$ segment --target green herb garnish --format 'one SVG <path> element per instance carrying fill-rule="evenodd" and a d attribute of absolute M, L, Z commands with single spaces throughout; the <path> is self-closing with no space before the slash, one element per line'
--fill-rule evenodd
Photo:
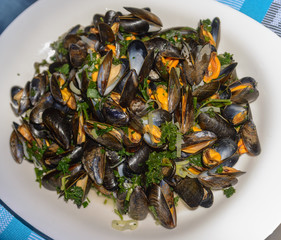
<path fill-rule="evenodd" d="M 231 197 L 236 191 L 234 187 L 233 189 L 232 185 L 231 187 L 227 188 L 223 190 L 224 194 L 227 198 Z"/>

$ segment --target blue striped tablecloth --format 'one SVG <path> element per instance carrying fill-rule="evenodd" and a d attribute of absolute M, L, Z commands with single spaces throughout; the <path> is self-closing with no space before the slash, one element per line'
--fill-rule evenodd
<path fill-rule="evenodd" d="M 249 16 L 262 24 L 274 32 L 281 37 L 281 0 L 217 0 L 217 1 L 227 5 Z M 17 240 L 19 239 L 24 240 L 26 239 L 31 240 L 37 240 L 52 239 L 34 228 L 15 213 L 4 203 L 0 199 L 0 240 Z M 0 7 L 0 35 L 6 27 L 24 10 L 37 0 L 1 0 Z M 279 239 L 269 237 L 268 239 Z"/>

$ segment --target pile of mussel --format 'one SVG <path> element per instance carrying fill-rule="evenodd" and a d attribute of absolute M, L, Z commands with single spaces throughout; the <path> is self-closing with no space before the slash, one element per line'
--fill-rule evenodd
<path fill-rule="evenodd" d="M 179 197 L 189 208 L 209 207 L 214 203 L 213 190 L 225 190 L 238 182 L 237 177 L 245 173 L 234 168 L 241 154 L 258 155 L 261 150 L 256 127 L 253 121 L 249 104 L 258 97 L 257 82 L 251 77 L 238 78 L 236 72 L 237 63 L 231 57 L 226 61 L 221 61 L 226 55 L 217 53 L 220 39 L 220 19 L 215 17 L 212 21 L 202 20 L 196 29 L 188 27 L 178 27 L 162 30 L 161 20 L 147 8 L 142 9 L 126 7 L 128 14 L 110 10 L 105 15 L 95 14 L 91 25 L 84 27 L 77 25 L 60 37 L 52 46 L 56 52 L 49 63 L 45 64 L 24 87 L 16 86 L 11 88 L 12 109 L 16 115 L 21 117 L 20 124 L 14 122 L 10 142 L 11 153 L 16 163 L 21 163 L 24 159 L 35 164 L 37 179 L 45 188 L 55 191 L 66 199 L 71 198 L 69 192 L 76 188 L 80 190 L 80 201 L 76 202 L 78 208 L 86 201 L 89 190 L 94 187 L 98 192 L 116 199 L 116 207 L 119 213 L 128 215 L 134 220 L 144 220 L 149 212 L 166 228 L 175 228 L 177 224 L 175 199 Z M 165 134 L 168 138 L 163 138 L 163 129 L 169 122 L 176 126 L 176 133 L 168 130 Z M 152 175 L 152 181 L 148 182 L 148 174 Z M 174 136 L 174 144 L 170 149 L 171 141 Z M 157 158 L 161 162 L 155 166 Z"/>

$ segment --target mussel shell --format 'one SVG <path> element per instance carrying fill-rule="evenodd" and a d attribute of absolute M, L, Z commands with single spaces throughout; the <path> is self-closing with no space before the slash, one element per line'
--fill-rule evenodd
<path fill-rule="evenodd" d="M 158 17 L 154 14 L 151 12 L 145 9 L 141 8 L 127 7 L 123 7 L 133 15 L 137 17 L 153 24 L 158 26 L 162 27 L 162 23 L 159 17 Z"/>
<path fill-rule="evenodd" d="M 15 130 L 13 130 L 10 137 L 10 148 L 12 156 L 15 161 L 20 164 L 24 159 L 24 149 L 22 143 L 19 138 Z"/>
<path fill-rule="evenodd" d="M 100 22 L 98 25 L 98 29 L 101 42 L 104 44 L 109 43 L 113 43 L 115 41 L 115 37 L 113 32 L 110 26 L 107 24 L 103 22 Z"/>
<path fill-rule="evenodd" d="M 200 206 L 205 207 L 203 208 L 208 208 L 212 206 L 214 201 L 214 198 L 213 193 L 211 189 L 206 187 L 203 187 L 204 192 L 204 196 L 200 204 Z"/>
<path fill-rule="evenodd" d="M 136 94 L 138 85 L 138 79 L 136 71 L 133 69 L 128 72 L 128 74 L 123 78 L 126 79 L 124 87 L 122 91 L 120 100 L 119 102 L 120 106 L 125 107 L 131 106 L 130 105 L 131 101 L 133 100 Z"/>
<path fill-rule="evenodd" d="M 96 147 L 98 146 L 92 144 L 88 144 L 85 148 L 85 149 L 82 160 L 83 165 L 88 174 L 94 182 L 98 185 L 102 185 L 105 176 L 105 172 L 106 160 L 105 153 L 102 147 Z"/>
<path fill-rule="evenodd" d="M 127 159 L 128 165 L 129 168 L 135 173 L 139 174 L 145 172 L 147 168 L 147 166 L 145 162 L 147 161 L 149 157 L 150 149 L 147 145 L 144 144 L 139 150 L 135 152 L 133 156 L 131 156 Z"/>
<path fill-rule="evenodd" d="M 71 63 L 73 67 L 80 67 L 84 62 L 86 58 L 87 54 L 87 50 L 85 46 L 81 46 L 77 44 L 70 44 L 69 49 L 69 53 L 70 63 Z"/>
<path fill-rule="evenodd" d="M 106 159 L 107 165 L 110 165 L 108 166 L 113 167 L 117 165 L 122 163 L 122 159 L 120 155 L 119 156 L 118 152 L 111 150 L 106 150 L 106 155 L 107 161 Z"/>
<path fill-rule="evenodd" d="M 197 97 L 197 101 L 199 102 L 206 99 L 210 97 L 217 92 L 220 86 L 220 82 L 218 81 L 213 81 L 209 83 L 205 83 L 204 85 L 200 86 L 193 91 L 192 93 L 193 97 Z"/>
<path fill-rule="evenodd" d="M 168 94 L 168 110 L 171 114 L 176 109 L 180 101 L 181 95 L 181 85 L 178 78 L 175 68 L 172 68 L 170 73 L 169 75 Z"/>
<path fill-rule="evenodd" d="M 11 96 L 11 100 L 13 104 L 17 106 L 18 104 L 17 99 L 16 101 L 15 97 L 19 92 L 23 91 L 23 88 L 19 86 L 13 86 L 10 91 Z"/>
<path fill-rule="evenodd" d="M 171 229 L 176 227 L 177 223 L 176 211 L 174 203 L 174 196 L 173 192 L 170 188 L 170 187 L 166 182 L 162 180 L 159 185 L 153 184 L 149 190 L 148 198 L 149 200 L 149 206 L 150 206 L 154 207 L 155 213 L 157 215 L 156 217 L 160 222 L 162 226 L 166 228 Z"/>
<path fill-rule="evenodd" d="M 198 175 L 198 179 L 200 182 L 200 183 L 206 187 L 216 190 L 220 190 L 234 185 L 238 182 L 237 178 L 234 176 L 222 175 L 224 174 L 218 175 L 209 175 L 207 170 Z"/>
<path fill-rule="evenodd" d="M 258 136 L 256 127 L 253 121 L 251 120 L 249 120 L 243 124 L 240 130 L 240 134 L 243 140 L 243 142 L 249 154 L 255 156 L 259 155 L 261 151 L 261 148 Z"/>
<path fill-rule="evenodd" d="M 53 137 L 60 146 L 64 149 L 69 149 L 70 145 L 71 145 L 72 133 L 72 127 L 70 123 L 62 112 L 57 109 L 53 108 L 48 108 L 43 112 L 42 116 L 43 122 L 47 129 L 49 130 Z"/>
<path fill-rule="evenodd" d="M 18 102 L 18 108 L 15 108 L 12 104 L 12 108 L 15 114 L 18 116 L 22 115 L 25 112 L 29 109 L 30 109 L 31 105 L 30 98 L 30 81 L 28 81 L 23 89 L 23 91 L 20 100 Z"/>
<path fill-rule="evenodd" d="M 177 184 L 174 188 L 175 191 L 179 196 L 190 208 L 194 208 L 198 207 L 201 203 L 203 199 L 204 195 L 204 191 L 202 186 L 198 180 L 197 178 L 192 178 L 186 177 L 179 182 Z"/>
<path fill-rule="evenodd" d="M 212 116 L 211 116 L 207 113 L 202 112 L 202 113 L 199 114 L 198 119 L 200 127 L 205 130 L 211 131 L 217 135 L 219 139 L 220 138 L 231 138 L 232 140 L 236 140 L 237 138 L 237 133 L 234 127 L 231 125 L 219 115 L 217 113 L 213 113 L 216 115 Z"/>
<path fill-rule="evenodd" d="M 105 167 L 105 172 L 103 180 L 103 186 L 106 190 L 111 191 L 113 191 L 117 190 L 118 186 L 118 182 L 116 177 L 114 173 L 114 171 L 107 163 Z"/>
<path fill-rule="evenodd" d="M 47 75 L 42 75 L 40 74 L 33 78 L 30 83 L 30 100 L 32 105 L 34 106 L 44 94 L 46 91 L 46 87 L 48 83 L 47 82 Z"/>
<path fill-rule="evenodd" d="M 97 88 L 100 95 L 103 96 L 107 86 L 107 84 L 109 77 L 112 64 L 113 54 L 112 50 L 111 50 L 107 52 L 106 56 L 105 56 L 101 65 L 99 69 L 97 80 Z"/>
<path fill-rule="evenodd" d="M 219 18 L 217 17 L 215 17 L 212 21 L 211 26 L 212 30 L 211 28 L 211 33 L 214 40 L 216 44 L 216 48 L 218 49 L 219 44 L 220 40 L 221 30 L 221 23 Z"/>
<path fill-rule="evenodd" d="M 42 124 L 43 122 L 42 115 L 44 111 L 48 108 L 52 107 L 54 102 L 54 99 L 51 93 L 49 92 L 45 94 L 41 97 L 41 98 L 39 102 L 33 107 L 30 113 L 30 122 L 37 124 Z"/>
<path fill-rule="evenodd" d="M 144 43 L 146 47 L 148 52 L 153 51 L 154 51 L 156 48 L 159 53 L 166 51 L 167 52 L 173 53 L 177 56 L 181 56 L 181 53 L 179 49 L 172 44 L 172 43 L 165 39 L 160 37 L 156 37 L 149 40 L 144 42 Z"/>
<path fill-rule="evenodd" d="M 97 142 L 106 147 L 110 149 L 118 151 L 122 150 L 123 146 L 122 144 L 123 136 L 121 131 L 115 128 L 112 129 L 112 131 L 107 132 L 97 136 L 94 133 L 93 135 L 93 130 L 95 130 L 94 125 L 97 124 L 97 125 L 101 123 L 98 122 L 88 121 L 84 124 L 84 129 L 86 134 L 92 139 L 96 142 Z M 107 128 L 113 126 L 107 125 L 106 125 Z"/>
<path fill-rule="evenodd" d="M 135 69 L 137 75 L 139 75 L 141 69 L 143 65 L 145 59 L 147 55 L 147 51 L 145 46 L 143 42 L 139 40 L 133 40 L 129 45 L 127 49 L 128 57 L 129 57 L 130 69 Z"/>
<path fill-rule="evenodd" d="M 217 138 L 216 134 L 210 131 L 205 131 L 199 131 L 187 134 L 183 136 L 182 151 L 189 153 L 193 153 L 194 154 L 202 150 L 202 149 L 213 145 L 217 139 Z"/>
<path fill-rule="evenodd" d="M 109 100 L 105 102 L 104 103 L 102 107 L 102 113 L 105 118 L 105 122 L 112 125 L 117 126 L 125 126 L 127 125 L 129 121 L 129 117 L 127 113 L 123 110 L 121 106 L 113 101 L 109 101 Z"/>
<path fill-rule="evenodd" d="M 63 176 L 59 170 L 55 169 L 54 169 L 50 171 L 43 176 L 41 182 L 42 182 L 42 186 L 46 188 L 48 190 L 53 191 L 57 191 L 58 187 L 60 190 L 61 186 L 61 180 Z"/>
<path fill-rule="evenodd" d="M 225 118 L 235 126 L 239 125 L 246 121 L 248 118 L 248 106 L 243 106 L 235 104 L 232 104 L 225 107 L 222 112 L 222 116 Z"/>
<path fill-rule="evenodd" d="M 120 19 L 120 27 L 124 32 L 131 33 L 138 35 L 141 35 L 147 33 L 149 30 L 149 24 L 147 21 L 137 18 L 129 18 L 125 19 Z"/>
<path fill-rule="evenodd" d="M 229 85 L 229 87 L 232 93 L 231 100 L 233 102 L 239 104 L 244 104 L 252 102 L 258 98 L 259 94 L 259 92 L 256 87 L 257 83 L 255 79 L 250 77 L 245 77 Z M 235 90 L 238 87 L 243 87 L 241 86 L 245 86 L 243 89 Z"/>
<path fill-rule="evenodd" d="M 142 187 L 140 186 L 136 186 L 138 187 L 135 187 L 130 197 L 129 203 L 128 214 L 132 219 L 137 220 L 141 220 L 145 219 L 148 213 L 148 200 L 146 195 Z"/>

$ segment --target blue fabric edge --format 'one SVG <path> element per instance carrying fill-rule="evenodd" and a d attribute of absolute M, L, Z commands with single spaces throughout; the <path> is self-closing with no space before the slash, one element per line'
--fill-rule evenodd
<path fill-rule="evenodd" d="M 0 204 L 11 214 L 18 220 L 27 227 L 31 230 L 37 234 L 41 237 L 47 240 L 54 240 L 54 239 L 48 236 L 37 229 L 30 224 L 22 218 L 17 214 L 10 208 L 0 199 Z"/>

